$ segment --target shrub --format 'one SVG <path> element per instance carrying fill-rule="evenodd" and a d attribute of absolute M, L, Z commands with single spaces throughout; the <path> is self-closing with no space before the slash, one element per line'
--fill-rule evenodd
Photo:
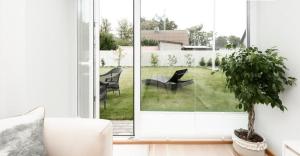
<path fill-rule="evenodd" d="M 160 43 L 158 41 L 150 39 L 144 39 L 141 41 L 141 45 L 144 46 L 156 46 Z"/>
<path fill-rule="evenodd" d="M 191 67 L 194 62 L 194 60 L 192 56 L 192 54 L 188 54 L 184 55 L 186 59 L 186 65 L 189 67 Z"/>
<path fill-rule="evenodd" d="M 152 53 L 151 56 L 151 65 L 155 67 L 158 66 L 159 58 L 157 57 L 160 57 L 156 54 Z"/>
<path fill-rule="evenodd" d="M 173 66 L 177 63 L 177 59 L 175 55 L 168 55 L 169 66 Z"/>
<path fill-rule="evenodd" d="M 104 67 L 105 65 L 105 61 L 102 57 L 101 62 L 101 66 Z"/>
<path fill-rule="evenodd" d="M 205 66 L 206 64 L 204 57 L 202 57 L 199 63 L 200 66 Z"/>
<path fill-rule="evenodd" d="M 130 40 L 122 39 L 116 39 L 116 42 L 118 46 L 132 46 L 133 44 L 134 43 Z"/>
<path fill-rule="evenodd" d="M 112 34 L 104 32 L 101 32 L 100 35 L 100 50 L 116 50 L 118 47 L 116 41 L 113 36 Z"/>
<path fill-rule="evenodd" d="M 220 66 L 221 63 L 219 57 L 216 57 L 215 62 L 215 66 Z"/>
<path fill-rule="evenodd" d="M 207 63 L 206 66 L 211 67 L 212 65 L 212 59 L 210 58 Z"/>

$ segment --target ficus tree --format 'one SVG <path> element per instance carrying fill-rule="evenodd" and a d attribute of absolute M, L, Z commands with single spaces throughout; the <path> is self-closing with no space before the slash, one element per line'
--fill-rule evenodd
<path fill-rule="evenodd" d="M 236 49 L 236 46 L 232 45 L 227 45 L 227 48 L 233 49 L 235 52 L 223 58 L 221 63 L 220 68 L 224 73 L 226 77 L 226 85 L 230 91 L 234 93 L 235 97 L 238 99 L 239 103 L 237 106 L 238 108 L 248 112 L 248 129 L 247 140 L 251 140 L 254 135 L 254 129 L 255 113 L 254 109 L 255 105 L 261 104 L 265 105 L 269 105 L 273 108 L 276 107 L 283 111 L 287 109 L 283 104 L 280 98 L 279 93 L 285 90 L 285 87 L 295 85 L 296 78 L 287 76 L 286 72 L 287 68 L 284 63 L 286 59 L 278 55 L 278 50 L 274 48 L 267 49 L 264 51 L 259 50 L 257 47 L 253 47 L 243 48 Z"/>

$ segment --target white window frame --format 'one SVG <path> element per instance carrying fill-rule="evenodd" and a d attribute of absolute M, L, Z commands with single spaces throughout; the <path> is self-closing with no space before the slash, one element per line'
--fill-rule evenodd
<path fill-rule="evenodd" d="M 208 139 L 216 138 L 221 139 L 230 138 L 231 134 L 235 128 L 247 128 L 247 113 L 235 112 L 170 112 L 148 111 L 141 111 L 141 53 L 140 36 L 141 32 L 140 28 L 141 8 L 141 0 L 133 0 L 133 8 L 134 46 L 134 94 L 134 128 L 135 138 L 158 138 L 162 139 L 175 138 L 210 138 Z M 94 117 L 100 117 L 99 104 L 99 81 L 98 77 L 99 57 L 98 48 L 99 50 L 98 32 L 94 32 L 94 62 L 94 84 L 94 93 L 96 97 L 96 103 L 94 103 Z M 96 25 L 99 25 L 99 11 L 98 13 L 99 0 L 94 0 L 94 21 Z M 247 33 L 249 32 L 249 18 L 250 12 L 249 3 L 248 1 L 247 12 Z M 247 34 L 247 44 L 249 47 L 250 42 L 249 34 Z M 152 118 L 156 116 L 156 120 Z M 216 57 L 214 53 L 213 58 Z M 214 36 L 213 40 L 215 40 Z"/>
<path fill-rule="evenodd" d="M 247 128 L 247 113 L 241 112 L 170 112 L 148 111 L 141 111 L 141 53 L 140 36 L 141 32 L 140 28 L 141 8 L 141 0 L 134 0 L 134 61 L 134 118 L 135 138 L 158 138 L 162 139 L 177 138 L 216 138 L 221 139 L 230 138 L 234 128 Z M 215 33 L 215 10 L 214 13 L 214 26 L 213 30 Z M 247 5 L 247 15 L 249 14 L 249 8 Z M 248 18 L 250 17 L 247 16 L 247 24 L 249 23 Z M 247 38 L 249 41 L 249 34 L 247 34 Z M 215 41 L 215 34 L 212 40 Z M 213 61 L 213 70 L 214 68 L 214 58 Z M 213 50 L 215 51 L 215 46 L 213 46 Z M 215 52 L 212 57 L 215 58 Z M 191 121 L 185 121 L 185 119 L 189 120 Z M 247 27 L 247 33 L 249 30 Z M 214 1 L 215 6 L 215 0 Z"/>

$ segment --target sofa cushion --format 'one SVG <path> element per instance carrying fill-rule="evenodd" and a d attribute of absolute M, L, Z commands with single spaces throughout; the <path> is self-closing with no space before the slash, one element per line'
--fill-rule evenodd
<path fill-rule="evenodd" d="M 97 119 L 70 118 L 46 118 L 44 125 L 44 132 L 45 144 L 47 151 L 48 156 L 112 156 L 112 126 L 111 122 L 107 120 Z"/>
<path fill-rule="evenodd" d="M 43 138 L 44 115 L 45 113 L 44 108 L 40 107 L 30 112 L 23 115 L 0 120 L 0 156 L 41 156 L 46 155 Z"/>

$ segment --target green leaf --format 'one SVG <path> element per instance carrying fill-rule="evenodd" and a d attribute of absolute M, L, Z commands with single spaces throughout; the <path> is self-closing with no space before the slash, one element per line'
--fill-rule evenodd
<path fill-rule="evenodd" d="M 257 47 L 240 48 L 238 49 L 233 45 L 227 45 L 226 48 L 235 50 L 234 52 L 226 57 L 222 58 L 222 62 L 220 66 L 220 70 L 223 71 L 226 78 L 226 86 L 235 96 L 240 102 L 237 106 L 237 108 L 247 111 L 252 108 L 252 105 L 259 104 L 271 105 L 274 109 L 276 107 L 283 111 L 286 109 L 279 97 L 280 92 L 284 91 L 287 86 L 291 86 L 295 84 L 296 78 L 287 76 L 286 72 L 287 68 L 284 63 L 285 58 L 278 55 L 278 49 L 274 48 L 266 49 L 265 51 L 261 50 Z"/>

